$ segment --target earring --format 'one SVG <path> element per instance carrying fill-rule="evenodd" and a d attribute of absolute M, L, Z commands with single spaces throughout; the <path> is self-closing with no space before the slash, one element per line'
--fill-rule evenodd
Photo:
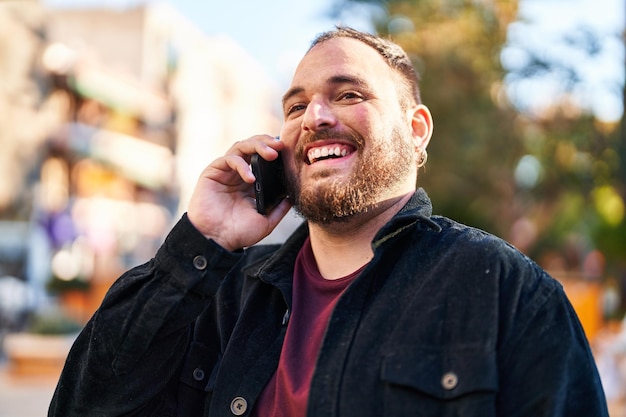
<path fill-rule="evenodd" d="M 419 147 L 419 151 L 420 157 L 417 166 L 419 168 L 423 167 L 426 163 L 428 158 L 428 155 L 426 149 L 420 148 Z"/>

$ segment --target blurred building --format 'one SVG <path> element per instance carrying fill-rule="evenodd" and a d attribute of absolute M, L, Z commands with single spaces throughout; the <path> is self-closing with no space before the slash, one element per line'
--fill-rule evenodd
<path fill-rule="evenodd" d="M 259 65 L 235 43 L 226 37 L 209 37 L 167 5 L 147 5 L 125 10 L 71 9 L 44 10 L 37 1 L 7 1 L 0 3 L 0 126 L 0 219 L 11 239 L 0 238 L 0 276 L 17 275 L 34 286 L 37 300 L 50 290 L 62 295 L 79 289 L 88 295 L 77 302 L 75 313 L 81 319 L 92 311 L 114 278 L 123 270 L 149 259 L 185 206 L 196 180 L 207 163 L 222 153 L 235 141 L 259 133 L 277 134 L 280 125 L 275 113 L 276 89 Z"/>

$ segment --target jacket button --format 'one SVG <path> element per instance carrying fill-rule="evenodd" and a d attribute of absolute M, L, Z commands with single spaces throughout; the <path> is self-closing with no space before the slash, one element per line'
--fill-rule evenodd
<path fill-rule="evenodd" d="M 193 266 L 198 270 L 203 270 L 207 267 L 208 263 L 205 257 L 201 255 L 199 255 L 193 258 Z"/>
<path fill-rule="evenodd" d="M 204 371 L 202 369 L 198 368 L 194 369 L 194 370 L 192 374 L 195 381 L 201 381 L 204 379 L 205 375 Z"/>
<path fill-rule="evenodd" d="M 235 397 L 232 401 L 230 407 L 231 413 L 237 416 L 243 415 L 246 412 L 247 408 L 247 401 L 242 397 Z"/>
<path fill-rule="evenodd" d="M 449 373 L 444 374 L 441 380 L 441 384 L 443 388 L 447 390 L 451 390 L 455 388 L 458 384 L 458 378 L 456 374 L 452 372 L 447 372 Z"/>

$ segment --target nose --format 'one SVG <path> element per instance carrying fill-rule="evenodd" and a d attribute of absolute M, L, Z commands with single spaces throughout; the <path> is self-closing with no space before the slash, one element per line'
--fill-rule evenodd
<path fill-rule="evenodd" d="M 302 120 L 302 129 L 305 131 L 315 131 L 332 127 L 336 124 L 336 119 L 334 114 L 328 104 L 323 100 L 319 99 L 317 100 L 313 100 L 308 104 Z"/>

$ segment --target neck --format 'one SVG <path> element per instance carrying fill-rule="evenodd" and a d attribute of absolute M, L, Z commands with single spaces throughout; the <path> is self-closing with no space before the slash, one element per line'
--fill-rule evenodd
<path fill-rule="evenodd" d="M 355 271 L 370 261 L 373 257 L 371 243 L 376 234 L 406 203 L 410 199 L 412 192 L 399 197 L 381 202 L 373 209 L 363 214 L 355 216 L 344 222 L 337 222 L 329 224 L 309 224 L 311 245 L 318 268 L 322 276 L 327 279 L 336 279 L 346 276 Z"/>

